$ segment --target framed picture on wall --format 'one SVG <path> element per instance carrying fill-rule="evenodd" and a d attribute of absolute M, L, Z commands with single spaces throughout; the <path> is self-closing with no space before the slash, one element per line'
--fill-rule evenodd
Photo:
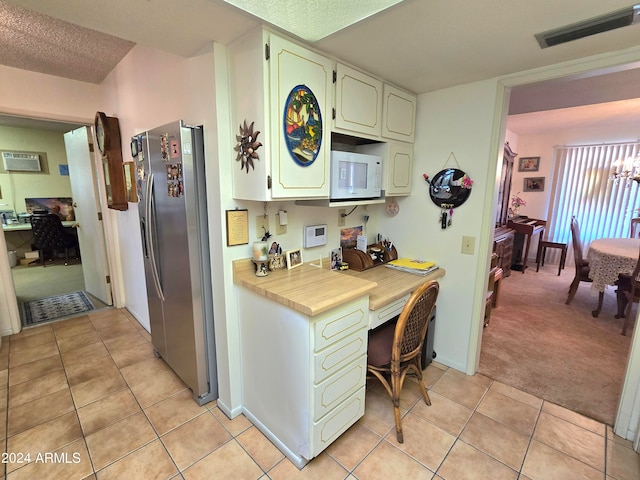
<path fill-rule="evenodd" d="M 540 157 L 522 157 L 519 159 L 518 172 L 534 172 L 539 171 Z"/>
<path fill-rule="evenodd" d="M 545 177 L 525 177 L 524 180 L 524 192 L 543 192 L 545 185 Z"/>

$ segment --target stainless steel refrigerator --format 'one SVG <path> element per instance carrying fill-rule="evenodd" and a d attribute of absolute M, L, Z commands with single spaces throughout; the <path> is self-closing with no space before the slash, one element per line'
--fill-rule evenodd
<path fill-rule="evenodd" d="M 139 212 L 152 342 L 157 355 L 162 357 L 192 391 L 195 400 L 201 405 L 217 398 L 217 379 L 207 214 L 203 134 L 202 127 L 188 127 L 181 120 L 134 136 L 130 149 L 135 159 Z"/>

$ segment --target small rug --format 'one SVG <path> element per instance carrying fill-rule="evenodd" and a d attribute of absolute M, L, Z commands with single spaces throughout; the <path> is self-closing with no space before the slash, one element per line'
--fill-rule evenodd
<path fill-rule="evenodd" d="M 71 293 L 53 296 L 37 300 L 26 302 L 23 305 L 23 321 L 24 325 L 29 325 L 74 315 L 87 311 L 95 309 L 95 306 L 84 292 L 79 291 Z"/>

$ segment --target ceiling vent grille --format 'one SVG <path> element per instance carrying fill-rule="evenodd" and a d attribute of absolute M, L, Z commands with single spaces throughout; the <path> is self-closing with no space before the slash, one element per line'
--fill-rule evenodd
<path fill-rule="evenodd" d="M 631 25 L 639 21 L 640 5 L 636 5 L 587 20 L 538 34 L 534 35 L 541 48 L 545 48 L 565 43 L 592 35 Z"/>
<path fill-rule="evenodd" d="M 38 154 L 29 153 L 7 152 L 2 152 L 3 165 L 6 171 L 35 172 L 41 172 L 40 157 Z"/>

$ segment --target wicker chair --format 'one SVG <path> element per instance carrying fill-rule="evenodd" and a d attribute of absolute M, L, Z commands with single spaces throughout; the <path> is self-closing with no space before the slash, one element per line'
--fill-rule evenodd
<path fill-rule="evenodd" d="M 435 280 L 424 283 L 414 291 L 406 303 L 396 322 L 385 324 L 369 333 L 367 369 L 370 378 L 374 376 L 379 379 L 391 398 L 394 408 L 397 439 L 399 443 L 403 443 L 403 437 L 400 410 L 400 395 L 405 378 L 409 371 L 413 371 L 417 378 L 425 403 L 431 406 L 431 402 L 422 379 L 421 351 L 425 340 L 430 318 L 434 309 L 439 290 L 439 285 Z"/>
<path fill-rule="evenodd" d="M 33 239 L 32 246 L 38 249 L 40 262 L 44 267 L 44 259 L 46 250 L 54 253 L 64 248 L 65 254 L 65 265 L 68 264 L 70 247 L 78 250 L 77 238 L 72 235 L 67 234 L 59 217 L 53 214 L 45 215 L 32 215 L 30 219 L 32 227 Z"/>
<path fill-rule="evenodd" d="M 624 318 L 624 320 L 621 334 L 625 336 L 631 319 L 631 308 L 633 303 L 639 302 L 640 298 L 640 283 L 637 279 L 640 272 L 640 251 L 639 253 L 638 261 L 632 274 L 619 274 L 617 283 L 618 287 L 616 291 L 618 308 L 618 312 L 615 316 L 615 318 Z"/>
<path fill-rule="evenodd" d="M 640 238 L 640 217 L 636 217 L 631 219 L 630 228 L 630 238 Z"/>
<path fill-rule="evenodd" d="M 575 276 L 570 286 L 566 304 L 570 304 L 574 297 L 581 282 L 593 282 L 589 277 L 590 268 L 588 261 L 584 259 L 580 239 L 580 227 L 574 215 L 571 220 L 571 227 L 572 241 L 575 265 Z"/>

